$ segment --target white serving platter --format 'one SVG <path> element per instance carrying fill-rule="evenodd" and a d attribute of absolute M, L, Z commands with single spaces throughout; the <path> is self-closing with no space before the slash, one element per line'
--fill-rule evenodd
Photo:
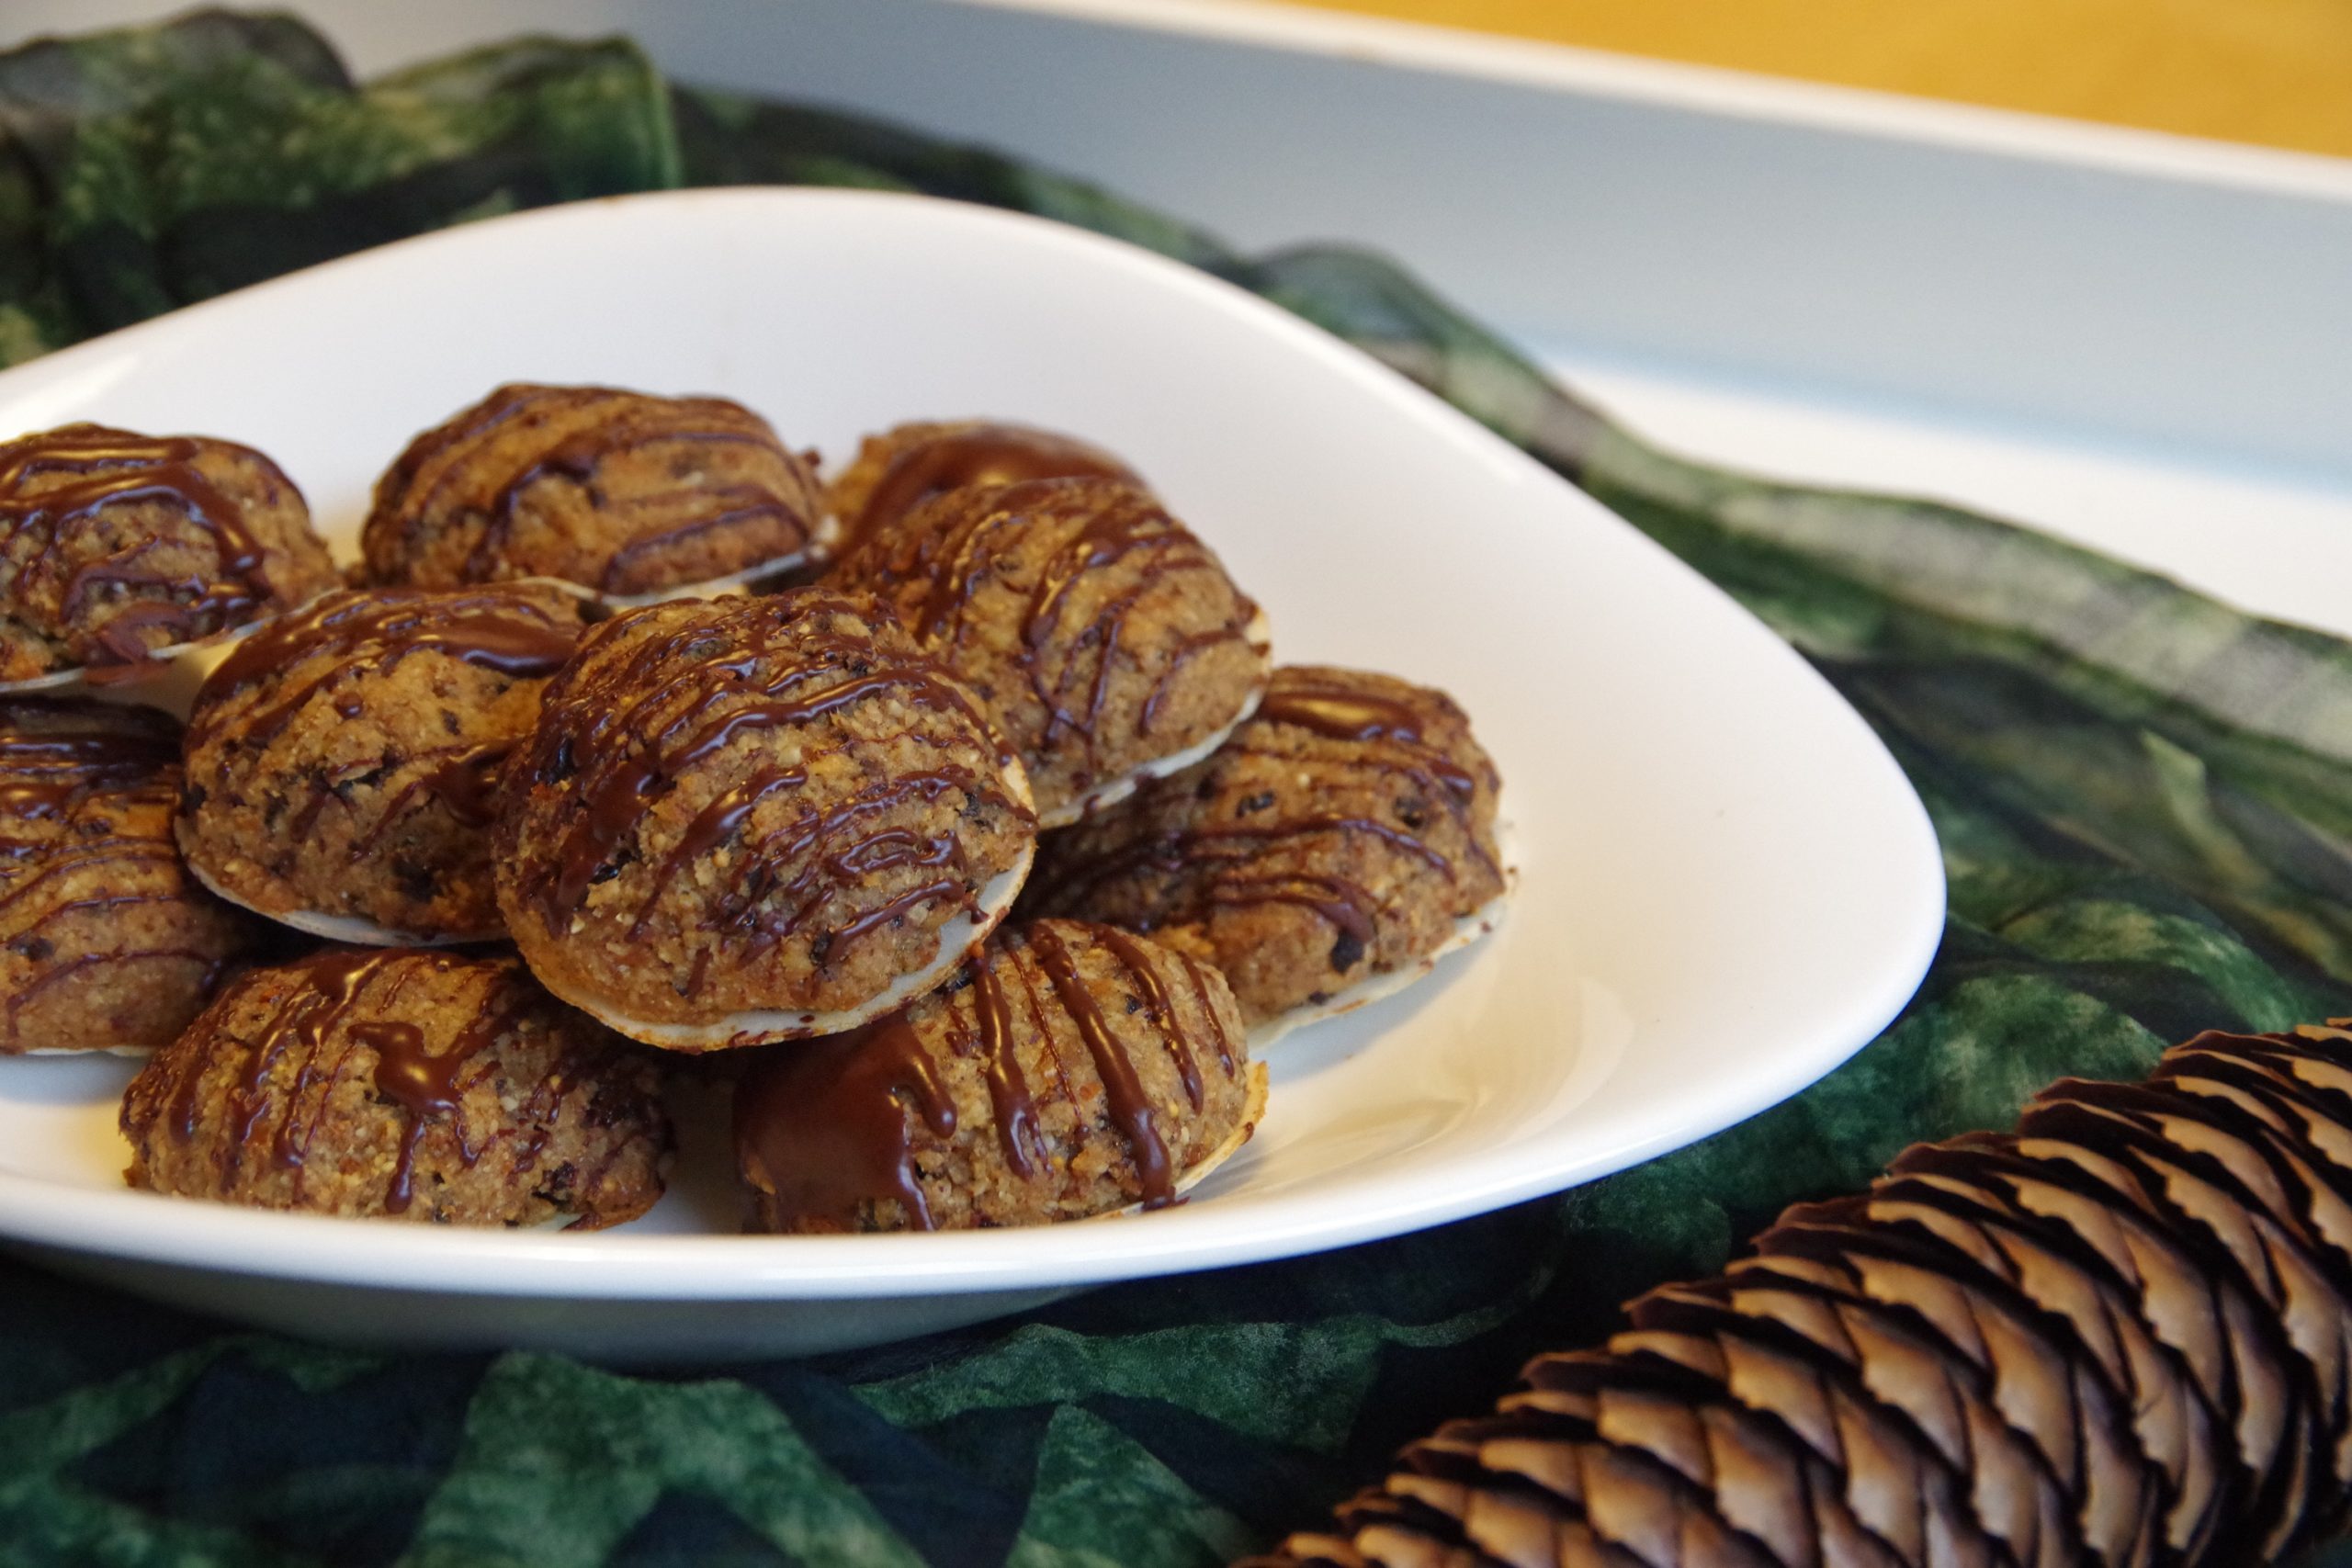
<path fill-rule="evenodd" d="M 469 1231 L 251 1212 L 127 1191 L 113 1106 L 131 1065 L 108 1057 L 0 1060 L 0 1235 L 58 1266 L 191 1306 L 322 1337 L 413 1345 L 526 1345 L 639 1360 L 798 1352 L 880 1341 L 1012 1311 L 1082 1285 L 1291 1256 L 1428 1226 L 1592 1179 L 1701 1137 L 1795 1092 L 1865 1043 L 1909 997 L 1939 936 L 1944 892 L 1932 829 L 1900 773 L 1867 728 L 1786 645 L 1661 550 L 1498 438 L 1350 349 L 1238 290 L 1148 254 L 1060 226 L 973 208 L 870 193 L 760 190 L 627 197 L 492 220 L 334 262 L 0 374 L 0 428 L 36 428 L 81 418 L 232 436 L 270 452 L 305 489 L 331 537 L 349 541 L 374 476 L 410 435 L 503 379 L 586 380 L 736 396 L 837 460 L 867 431 L 907 418 L 985 412 L 1072 430 L 1127 456 L 1269 609 L 1278 658 L 1385 667 L 1454 692 L 1500 764 L 1521 879 L 1509 921 L 1418 987 L 1273 1046 L 1272 1106 L 1255 1141 L 1175 1210 L 1061 1227 L 957 1235 L 791 1238 L 736 1235 L 723 1146 L 693 1139 L 675 1193 L 645 1222 L 602 1235 Z"/>

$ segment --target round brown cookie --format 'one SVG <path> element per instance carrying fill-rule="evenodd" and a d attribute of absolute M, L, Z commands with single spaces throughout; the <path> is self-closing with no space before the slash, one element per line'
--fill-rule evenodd
<path fill-rule="evenodd" d="M 1001 729 L 1023 753 L 1044 826 L 1059 826 L 1129 793 L 1142 778 L 1195 761 L 1238 724 L 1261 694 L 1272 664 L 1261 614 L 1227 576 L 1214 553 L 1145 492 L 1110 479 L 1064 479 L 954 490 L 868 535 L 839 565 L 831 581 L 888 598 L 919 643 L 958 672 L 987 702 Z"/>
<path fill-rule="evenodd" d="M 0 680 L 21 681 L 79 667 L 135 665 L 162 649 L 298 605 L 337 581 L 326 547 L 311 529 L 307 506 L 299 490 L 269 458 L 248 447 L 203 437 L 149 435 L 79 423 L 0 445 Z"/>
<path fill-rule="evenodd" d="M 179 725 L 160 711 L 73 698 L 0 697 L 0 1054 L 156 1047 L 168 1042 L 198 1013 L 225 964 L 254 943 L 256 923 L 212 897 L 187 875 L 171 836 L 171 817 L 180 781 Z"/>
<path fill-rule="evenodd" d="M 341 590 L 245 638 L 203 683 L 190 723 L 177 835 L 191 867 L 215 890 L 247 907 L 320 935 L 365 942 L 485 940 L 504 934 L 492 886 L 488 828 L 496 771 L 536 720 L 540 689 L 572 651 L 586 624 L 581 599 L 554 584 L 518 582 L 442 591 Z"/>
<path fill-rule="evenodd" d="M 1143 479 L 1112 453 L 1073 437 L 1010 422 L 964 421 L 907 423 L 863 439 L 857 455 L 831 483 L 829 491 L 833 513 L 843 524 L 843 551 L 872 529 L 891 525 L 933 497 L 965 486 L 1003 484 L 1054 478 L 1097 478 L 1119 480 L 1144 490 Z"/>
<path fill-rule="evenodd" d="M 709 397 L 667 398 L 606 388 L 512 384 L 416 437 L 379 481 L 361 540 L 368 571 L 379 582 L 438 587 L 535 576 L 562 578 L 618 597 L 647 594 L 767 568 L 780 572 L 829 547 L 834 532 L 814 471 L 760 417 L 730 400 Z"/>
<path fill-rule="evenodd" d="M 1023 913 L 1069 916 L 1142 931 L 1212 962 L 1225 974 L 1252 1028 L 1282 1016 L 1339 1009 L 1418 974 L 1430 957 L 1485 925 L 1509 885 L 1495 831 L 1499 779 L 1460 709 L 1446 694 L 1381 674 L 1295 665 L 1278 670 L 1258 711 L 1207 761 L 1147 786 L 1130 800 L 1045 840 Z"/>
<path fill-rule="evenodd" d="M 835 1032 L 901 1005 L 940 981 L 1008 908 L 1035 851 L 1034 819 L 1023 773 L 968 691 L 910 643 L 886 609 L 870 598 L 817 588 L 755 599 L 673 602 L 625 614 L 594 630 L 544 695 L 539 726 L 508 768 L 494 842 L 499 902 L 522 953 L 549 988 L 637 1039 L 675 1049 L 702 1050 Z"/>
<path fill-rule="evenodd" d="M 999 935 L 940 991 L 851 1033 L 777 1047 L 763 1055 L 736 1091 L 736 1145 L 756 1229 L 791 1233 L 973 1228 L 1039 1224 L 1165 1202 L 1247 1141 L 1263 1107 L 1263 1068 L 1249 1064 L 1241 1021 L 1224 981 L 1209 965 L 1144 938 L 1074 922 L 1047 921 Z"/>
<path fill-rule="evenodd" d="M 135 1188 L 266 1208 L 447 1224 L 529 1225 L 570 1216 L 575 1228 L 599 1228 L 639 1216 L 661 1197 L 673 1145 L 653 1060 L 547 996 L 513 958 L 470 958 L 436 951 L 333 948 L 295 963 L 250 970 L 235 979 L 178 1040 L 157 1055 L 128 1088 L 119 1121 L 135 1156 L 127 1178 Z"/>

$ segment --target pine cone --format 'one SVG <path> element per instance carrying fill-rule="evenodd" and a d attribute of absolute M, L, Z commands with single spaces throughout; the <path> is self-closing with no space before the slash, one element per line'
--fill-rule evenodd
<path fill-rule="evenodd" d="M 1916 1568 L 2225 1563 L 2274 1559 L 2336 1532 L 2352 1511 L 2352 1033 L 2339 1023 L 2275 1037 L 2206 1033 L 2171 1050 L 2142 1085 L 2060 1081 L 2033 1100 L 2013 1134 L 1974 1134 L 1905 1151 L 1866 1194 L 1790 1209 L 1721 1277 L 1655 1290 L 1629 1305 L 1633 1326 L 1600 1348 L 1540 1356 L 1491 1414 L 1449 1424 L 1405 1450 L 1383 1483 L 1340 1506 L 1335 1532 L 1295 1536 L 1254 1568 Z"/>

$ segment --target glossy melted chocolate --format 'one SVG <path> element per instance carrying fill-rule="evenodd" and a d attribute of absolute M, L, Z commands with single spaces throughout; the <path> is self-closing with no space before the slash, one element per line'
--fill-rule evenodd
<path fill-rule="evenodd" d="M 1073 1022 L 1104 1094 L 1104 1108 L 1130 1158 L 1136 1193 L 1149 1209 L 1172 1201 L 1178 1171 L 1135 1062 L 1084 979 L 1069 944 L 1052 925 L 1035 925 L 997 942 L 965 965 L 956 986 L 856 1032 L 777 1050 L 758 1064 L 737 1092 L 735 1129 L 739 1162 L 774 1228 L 854 1231 L 870 1223 L 879 1204 L 896 1201 L 913 1229 L 935 1229 L 918 1163 L 925 1129 L 935 1147 L 955 1136 L 959 1122 L 935 1052 L 982 1061 L 995 1138 L 1008 1168 L 1034 1179 L 1046 1168 L 1035 1096 L 1017 1053 L 1025 1042 L 1052 1041 L 1048 1008 Z M 1239 1069 L 1234 1045 L 1214 1007 L 1204 968 L 1189 956 L 1160 949 L 1158 960 L 1132 937 L 1100 927 L 1086 930 L 1115 957 L 1169 1053 L 1193 1111 L 1205 1103 L 1200 1066 L 1186 1042 L 1187 1023 L 1161 970 L 1171 963 L 1183 973 L 1197 1015 L 1214 1037 L 1218 1069 L 1230 1080 Z M 1045 1091 L 1069 1093 L 1057 1066 Z M 958 991 L 969 998 L 969 1017 L 950 999 Z"/>
<path fill-rule="evenodd" d="M 265 570 L 265 548 L 245 525 L 242 508 L 195 467 L 199 444 L 183 436 L 152 437 L 84 423 L 0 444 L 0 548 L 13 551 L 16 540 L 30 534 L 36 546 L 18 566 L 19 588 L 62 570 L 59 547 L 74 528 L 110 506 L 136 502 L 165 503 L 210 538 L 218 553 L 218 577 L 167 574 L 141 562 L 159 537 L 75 566 L 62 583 L 61 619 L 70 625 L 80 617 L 92 596 L 120 590 L 169 594 L 127 606 L 111 616 L 97 638 L 92 663 L 131 663 L 150 657 L 137 632 L 162 627 L 168 645 L 246 618 L 276 598 Z M 63 472 L 74 479 L 28 492 L 28 481 Z"/>

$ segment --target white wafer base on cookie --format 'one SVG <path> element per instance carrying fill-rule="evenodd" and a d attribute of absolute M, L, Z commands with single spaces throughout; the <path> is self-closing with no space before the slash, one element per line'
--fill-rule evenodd
<path fill-rule="evenodd" d="M 1129 797 L 1145 784 L 1180 772 L 1209 757 L 1256 713 L 1269 688 L 1272 669 L 1269 623 L 1262 610 L 1258 611 L 1243 636 L 1259 655 L 1259 671 L 1250 691 L 1227 723 L 1207 738 L 1178 752 L 1152 760 L 1114 779 L 1099 784 L 1073 800 L 1038 818 L 1041 831 L 1069 826 Z"/>
<path fill-rule="evenodd" d="M 889 987 L 856 1008 L 832 1011 L 752 1010 L 737 1012 L 709 1023 L 662 1023 L 632 1019 L 591 998 L 575 994 L 543 974 L 539 980 L 551 993 L 633 1040 L 677 1052 L 697 1053 L 757 1045 L 843 1032 L 909 1004 L 944 982 L 968 953 L 981 945 L 1012 909 L 1035 855 L 1034 844 L 1024 847 L 1019 861 L 982 887 L 976 910 L 961 913 L 939 928 L 937 956 L 923 967 L 898 978 Z"/>
<path fill-rule="evenodd" d="M 589 589 L 589 596 L 614 609 L 630 609 L 683 599 L 714 600 L 751 591 L 752 585 L 815 561 L 828 560 L 846 532 L 839 519 L 829 511 L 820 517 L 808 543 L 801 549 L 759 562 L 723 576 L 625 595 Z"/>
<path fill-rule="evenodd" d="M 1250 1049 L 1258 1053 L 1297 1028 L 1351 1012 L 1400 991 L 1430 974 L 1440 960 L 1476 942 L 1499 927 L 1517 887 L 1519 876 L 1509 824 L 1498 820 L 1496 826 L 1497 845 L 1503 870 L 1504 890 L 1474 912 L 1457 919 L 1448 935 L 1430 952 L 1404 965 L 1367 976 L 1326 997 L 1322 1002 L 1304 1003 L 1257 1025 L 1250 1031 Z"/>
<path fill-rule="evenodd" d="M 428 934 L 391 928 L 364 918 L 311 910 L 275 910 L 265 908 L 222 886 L 183 852 L 182 863 L 196 880 L 216 897 L 277 923 L 325 940 L 356 945 L 391 947 L 431 947 L 503 939 L 503 930 L 474 933 Z"/>

